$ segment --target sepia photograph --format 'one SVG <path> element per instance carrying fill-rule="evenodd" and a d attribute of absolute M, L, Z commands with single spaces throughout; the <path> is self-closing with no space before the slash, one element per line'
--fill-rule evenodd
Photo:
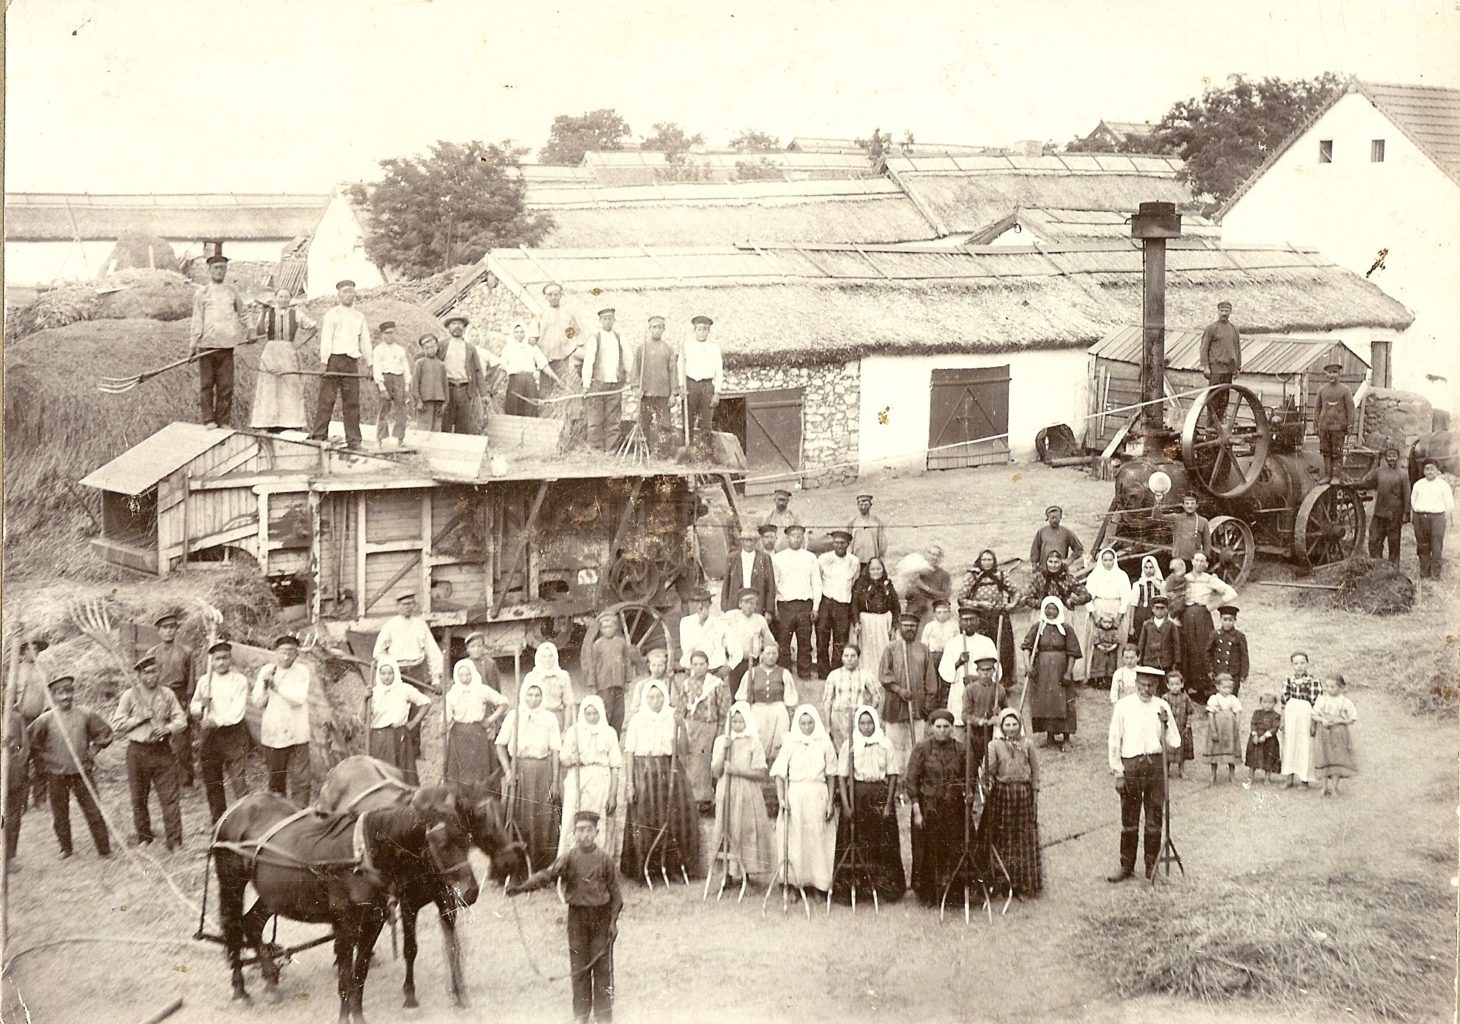
<path fill-rule="evenodd" d="M 0 631 L 0 1024 L 160 1024 L 1056 1022 L 1107 1024 L 1442 1024 L 1456 1020 L 1460 881 L 1460 564 L 1452 557 L 1460 463 L 1460 10 L 1458 0 L 1076 0 L 531 3 L 520 0 L 7 0 L 4 21 L 3 627 Z"/>

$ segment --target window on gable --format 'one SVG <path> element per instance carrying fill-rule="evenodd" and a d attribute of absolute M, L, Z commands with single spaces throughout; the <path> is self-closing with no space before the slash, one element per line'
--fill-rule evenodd
<path fill-rule="evenodd" d="M 1332 163 L 1333 155 L 1333 144 L 1332 140 L 1320 140 L 1319 145 L 1319 163 Z"/>
<path fill-rule="evenodd" d="M 1371 141 L 1371 162 L 1377 163 L 1384 162 L 1385 156 L 1385 140 L 1381 139 L 1376 139 Z"/>

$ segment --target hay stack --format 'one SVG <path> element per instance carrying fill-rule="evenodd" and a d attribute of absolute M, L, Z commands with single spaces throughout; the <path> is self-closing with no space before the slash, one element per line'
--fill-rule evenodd
<path fill-rule="evenodd" d="M 179 260 L 171 245 L 162 237 L 141 232 L 129 232 L 121 234 L 103 266 L 110 274 L 129 269 L 148 269 L 174 271 L 179 267 Z"/>
<path fill-rule="evenodd" d="M 170 270 L 144 269 L 120 270 L 98 281 L 99 305 L 96 319 L 147 319 L 171 321 L 191 318 L 195 289 L 182 275 Z"/>
<path fill-rule="evenodd" d="M 1396 565 L 1386 560 L 1357 557 L 1343 563 L 1338 569 L 1336 603 L 1341 609 L 1383 616 L 1406 613 L 1412 609 L 1415 597 L 1415 584 Z"/>

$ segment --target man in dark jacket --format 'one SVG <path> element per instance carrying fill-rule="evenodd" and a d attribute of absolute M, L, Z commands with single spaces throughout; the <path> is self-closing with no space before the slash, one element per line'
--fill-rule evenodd
<path fill-rule="evenodd" d="M 1320 449 L 1324 464 L 1324 483 L 1334 483 L 1341 464 L 1345 437 L 1357 419 L 1352 392 L 1338 380 L 1343 365 L 1334 361 L 1325 366 L 1326 382 L 1318 391 L 1314 428 L 1319 437 Z"/>
<path fill-rule="evenodd" d="M 1229 321 L 1233 305 L 1225 300 L 1217 304 L 1218 318 L 1204 329 L 1200 344 L 1200 364 L 1206 376 L 1209 386 L 1231 384 L 1241 369 L 1241 342 L 1239 330 Z M 1219 419 L 1225 413 L 1227 405 L 1227 395 L 1223 393 L 1213 396 L 1208 408 L 1214 418 Z"/>
<path fill-rule="evenodd" d="M 1392 447 L 1385 450 L 1382 462 L 1358 486 L 1362 488 L 1373 488 L 1375 495 L 1369 532 L 1368 552 L 1370 558 L 1377 559 L 1383 556 L 1386 545 L 1388 561 L 1399 563 L 1402 525 L 1410 520 L 1410 483 L 1407 475 L 1399 466 L 1399 451 Z"/>
<path fill-rule="evenodd" d="M 741 589 L 750 589 L 756 592 L 759 602 L 758 606 L 769 620 L 774 616 L 776 594 L 773 563 L 770 556 L 758 543 L 759 532 L 747 529 L 740 532 L 740 550 L 730 555 L 721 594 L 721 608 L 727 611 L 737 606 Z"/>

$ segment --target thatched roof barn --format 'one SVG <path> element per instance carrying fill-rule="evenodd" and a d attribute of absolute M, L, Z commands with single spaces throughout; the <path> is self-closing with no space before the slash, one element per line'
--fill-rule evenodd
<path fill-rule="evenodd" d="M 1130 214 L 1122 211 L 1045 208 L 1021 208 L 968 237 L 967 245 L 1040 245 L 1130 238 Z M 1199 214 L 1185 213 L 1182 218 L 1182 237 L 1218 240 L 1221 233 L 1219 227 L 1208 218 Z"/>
<path fill-rule="evenodd" d="M 586 152 L 582 166 L 590 170 L 602 185 L 652 184 L 671 180 L 685 168 L 692 168 L 697 177 L 692 180 L 725 182 L 742 177 L 741 164 L 767 162 L 774 165 L 786 180 L 829 178 L 872 177 L 877 175 L 865 153 L 835 152 L 816 153 L 777 151 L 747 153 L 691 150 L 683 155 L 680 171 L 672 168 L 665 152 L 646 150 L 608 150 Z"/>

